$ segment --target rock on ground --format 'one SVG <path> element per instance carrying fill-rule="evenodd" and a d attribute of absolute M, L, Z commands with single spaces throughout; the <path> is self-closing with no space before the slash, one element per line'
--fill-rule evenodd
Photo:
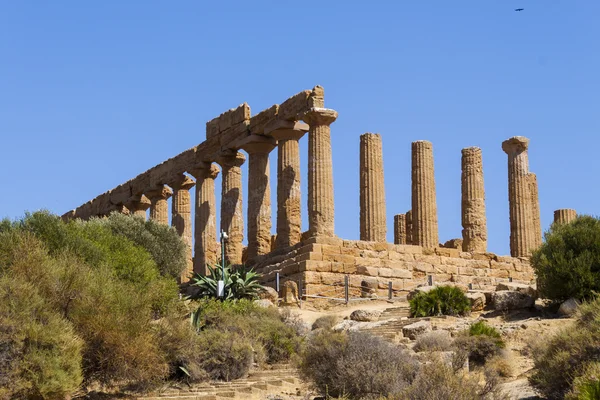
<path fill-rule="evenodd" d="M 350 315 L 350 319 L 354 321 L 367 322 L 369 322 L 378 321 L 381 314 L 381 311 L 373 310 L 354 310 Z"/>
<path fill-rule="evenodd" d="M 569 317 L 574 315 L 578 308 L 579 304 L 577 300 L 573 298 L 570 298 L 561 304 L 558 310 L 558 314 L 562 316 L 567 316 Z"/>
<path fill-rule="evenodd" d="M 496 291 L 504 291 L 508 290 L 511 291 L 515 291 L 526 294 L 536 299 L 538 295 L 537 292 L 537 287 L 533 285 L 528 285 L 520 283 L 512 282 L 505 282 L 497 284 Z"/>
<path fill-rule="evenodd" d="M 480 292 L 470 292 L 466 294 L 466 296 L 470 301 L 472 311 L 481 311 L 485 308 L 486 302 L 486 297 L 484 293 Z"/>
<path fill-rule="evenodd" d="M 533 297 L 527 294 L 521 292 L 508 290 L 504 290 L 493 293 L 492 298 L 492 307 L 496 310 L 500 310 L 504 311 L 520 309 L 533 307 L 535 302 Z"/>
<path fill-rule="evenodd" d="M 255 300 L 254 303 L 259 307 L 263 308 L 267 308 L 274 307 L 274 303 L 267 299 L 258 299 L 260 300 Z"/>
<path fill-rule="evenodd" d="M 432 331 L 431 321 L 419 321 L 409 325 L 407 325 L 402 328 L 402 332 L 404 336 L 412 340 L 414 340 L 420 335 L 424 333 Z"/>
<path fill-rule="evenodd" d="M 266 286 L 259 291 L 258 296 L 259 294 L 259 299 L 265 299 L 270 301 L 273 303 L 277 303 L 279 296 L 276 290 L 270 287 Z"/>

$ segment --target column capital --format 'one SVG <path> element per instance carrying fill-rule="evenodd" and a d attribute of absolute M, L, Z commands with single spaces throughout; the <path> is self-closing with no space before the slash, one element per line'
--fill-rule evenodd
<path fill-rule="evenodd" d="M 138 210 L 145 211 L 151 206 L 151 201 L 145 195 L 141 194 L 142 195 L 135 195 L 129 198 L 124 204 L 129 210 L 134 211 Z"/>
<path fill-rule="evenodd" d="M 310 125 L 326 125 L 328 126 L 336 120 L 338 116 L 338 112 L 332 109 L 314 107 L 299 115 L 299 118 Z"/>
<path fill-rule="evenodd" d="M 170 179 L 168 184 L 174 189 L 177 190 L 188 190 L 195 186 L 195 181 L 186 175 L 182 174 L 180 174 Z"/>
<path fill-rule="evenodd" d="M 300 121 L 295 121 L 275 120 L 265 125 L 264 133 L 270 135 L 274 138 L 279 141 L 286 140 L 299 140 L 309 129 L 309 125 L 305 123 Z"/>
<path fill-rule="evenodd" d="M 275 148 L 277 144 L 275 139 L 271 137 L 259 135 L 251 135 L 246 137 L 240 145 L 240 148 L 251 154 L 257 153 L 258 154 L 268 154 Z"/>
<path fill-rule="evenodd" d="M 216 164 L 212 163 L 202 163 L 195 166 L 195 168 L 191 168 L 188 172 L 197 179 L 207 178 L 216 179 L 221 169 Z"/>
<path fill-rule="evenodd" d="M 172 189 L 165 185 L 158 185 L 151 189 L 146 191 L 146 193 L 145 193 L 148 197 L 151 200 L 155 198 L 161 199 L 165 199 L 165 200 L 171 197 L 173 193 Z"/>
<path fill-rule="evenodd" d="M 509 138 L 502 143 L 502 150 L 508 154 L 519 153 L 527 150 L 529 145 L 529 139 L 525 137 L 521 136 L 517 136 Z"/>
<path fill-rule="evenodd" d="M 241 167 L 246 160 L 246 158 L 243 153 L 236 151 L 231 150 L 227 150 L 222 152 L 220 156 L 218 157 L 217 162 L 223 167 Z"/>

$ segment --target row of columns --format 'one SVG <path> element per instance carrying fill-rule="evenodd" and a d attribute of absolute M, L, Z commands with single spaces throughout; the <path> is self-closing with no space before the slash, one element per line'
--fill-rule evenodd
<path fill-rule="evenodd" d="M 302 221 L 301 216 L 299 141 L 305 133 L 309 133 L 308 200 L 309 234 L 334 236 L 334 208 L 330 124 L 337 119 L 337 111 L 321 108 L 312 108 L 299 117 L 304 121 L 274 121 L 264 129 L 269 136 L 251 135 L 240 147 L 248 153 L 248 203 L 247 212 L 248 238 L 247 259 L 251 260 L 271 251 L 271 209 L 270 198 L 269 153 L 278 146 L 277 184 L 277 232 L 276 247 L 281 248 L 292 246 L 300 242 Z M 130 213 L 146 218 L 146 210 L 150 208 L 150 219 L 168 225 L 168 198 L 173 197 L 172 224 L 188 246 L 188 267 L 181 277 L 182 281 L 186 280 L 192 272 L 207 274 L 206 265 L 217 262 L 220 255 L 217 241 L 216 218 L 215 180 L 221 171 L 222 186 L 220 228 L 229 235 L 224 247 L 225 259 L 232 264 L 241 264 L 243 255 L 244 221 L 242 202 L 242 166 L 246 160 L 245 156 L 236 150 L 225 150 L 214 163 L 199 163 L 194 170 L 188 171 L 195 179 L 182 175 L 132 198 L 125 206 Z M 196 184 L 194 233 L 192 229 L 191 200 L 189 190 Z"/>

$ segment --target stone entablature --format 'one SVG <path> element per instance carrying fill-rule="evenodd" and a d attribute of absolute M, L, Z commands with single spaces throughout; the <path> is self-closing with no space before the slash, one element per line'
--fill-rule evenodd
<path fill-rule="evenodd" d="M 263 258 L 257 260 L 256 269 L 263 274 L 264 283 L 270 284 L 274 282 L 278 273 L 287 280 L 301 281 L 306 293 L 317 295 L 331 292 L 332 285 L 339 285 L 343 275 L 348 275 L 350 287 L 359 290 L 364 280 L 376 285 L 379 296 L 387 296 L 390 281 L 395 293 L 407 293 L 419 285 L 427 283 L 428 276 L 432 276 L 435 283 L 451 282 L 465 285 L 472 284 L 474 289 L 493 289 L 498 283 L 510 281 L 524 283 L 531 283 L 535 277 L 527 258 L 518 258 L 507 256 L 500 256 L 485 252 L 464 252 L 458 249 L 436 247 L 431 249 L 413 245 L 399 245 L 388 243 L 353 240 L 344 240 L 336 238 L 318 237 L 305 240 L 292 248 L 278 250 Z"/>

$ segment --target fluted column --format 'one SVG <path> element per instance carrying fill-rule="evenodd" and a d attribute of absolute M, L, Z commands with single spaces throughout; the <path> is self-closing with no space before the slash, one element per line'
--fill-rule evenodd
<path fill-rule="evenodd" d="M 256 256 L 268 254 L 271 249 L 271 210 L 270 187 L 269 154 L 274 148 L 276 144 L 275 139 L 263 136 L 253 135 L 248 138 L 242 147 L 249 155 L 248 188 L 248 206 L 247 210 L 248 238 L 247 261 L 253 260 Z"/>
<path fill-rule="evenodd" d="M 167 200 L 172 196 L 173 192 L 170 188 L 164 185 L 161 185 L 157 187 L 150 190 L 146 193 L 151 202 L 150 211 L 150 219 L 155 221 L 161 224 L 169 225 L 168 204 Z"/>
<path fill-rule="evenodd" d="M 572 209 L 559 209 L 554 211 L 554 223 L 559 224 L 567 224 L 571 222 L 576 219 L 577 215 L 576 210 Z"/>
<path fill-rule="evenodd" d="M 434 172 L 433 150 L 431 142 L 427 141 L 417 141 L 412 143 L 412 214 L 413 219 L 412 232 L 412 244 L 430 248 L 439 246 L 436 195 Z"/>
<path fill-rule="evenodd" d="M 221 230 L 225 231 L 229 237 L 225 244 L 225 260 L 232 264 L 241 264 L 243 247 L 242 243 L 244 235 L 243 231 L 242 184 L 241 166 L 245 161 L 245 156 L 239 152 L 231 152 L 221 156 L 218 161 L 222 168 L 222 187 L 221 210 Z"/>
<path fill-rule="evenodd" d="M 533 244 L 532 250 L 536 249 L 541 246 L 543 241 L 542 237 L 541 216 L 539 201 L 539 197 L 538 184 L 537 177 L 535 173 L 529 173 L 527 178 L 528 178 L 530 196 L 532 219 L 532 227 L 533 231 L 532 246 Z"/>
<path fill-rule="evenodd" d="M 510 242 L 511 256 L 516 257 L 526 257 L 530 254 L 533 244 L 534 231 L 532 222 L 531 199 L 528 176 L 529 172 L 527 148 L 529 144 L 529 139 L 519 136 L 508 139 L 502 143 L 502 149 L 508 154 L 508 173 L 509 195 L 510 225 Z"/>
<path fill-rule="evenodd" d="M 197 168 L 189 171 L 196 179 L 194 229 L 194 247 L 193 272 L 202 275 L 207 275 L 206 264 L 215 264 L 218 260 L 219 253 L 217 245 L 216 218 L 215 180 L 219 173 L 219 168 L 216 164 L 206 163 Z"/>
<path fill-rule="evenodd" d="M 366 133 L 360 136 L 360 239 L 367 241 L 386 242 L 386 211 L 384 179 L 382 145 L 380 134 Z"/>
<path fill-rule="evenodd" d="M 265 133 L 270 133 L 278 142 L 277 189 L 277 224 L 276 229 L 277 233 L 275 247 L 280 248 L 292 246 L 300 242 L 301 234 L 301 195 L 299 139 L 309 130 L 308 125 L 302 122 L 294 121 L 277 121 L 276 125 L 265 129 Z"/>
<path fill-rule="evenodd" d="M 412 210 L 408 210 L 405 215 L 406 227 L 406 244 L 411 245 L 413 244 L 413 216 Z"/>
<path fill-rule="evenodd" d="M 330 124 L 336 120 L 338 113 L 332 109 L 318 108 L 313 108 L 302 115 L 302 120 L 309 124 L 309 128 L 308 190 L 308 203 L 309 231 L 312 236 L 322 235 L 327 236 L 334 236 L 334 196 L 330 131 Z"/>
<path fill-rule="evenodd" d="M 487 229 L 485 199 L 484 181 L 481 149 L 477 147 L 470 147 L 462 150 L 462 173 L 461 177 L 462 195 L 462 224 L 463 228 L 462 233 L 463 238 L 462 249 L 466 252 L 487 252 Z"/>
<path fill-rule="evenodd" d="M 137 195 L 130 198 L 126 204 L 126 206 L 130 211 L 133 216 L 139 217 L 145 220 L 147 216 L 147 211 L 149 207 L 150 209 L 151 204 L 150 200 L 144 195 Z"/>
<path fill-rule="evenodd" d="M 172 225 L 176 230 L 186 245 L 186 256 L 188 267 L 181 273 L 180 280 L 182 283 L 188 281 L 193 272 L 193 265 L 192 248 L 193 244 L 192 235 L 191 200 L 189 191 L 195 184 L 194 180 L 184 175 L 175 178 L 169 185 L 173 188 L 172 211 Z"/>
<path fill-rule="evenodd" d="M 407 244 L 406 216 L 405 214 L 399 214 L 394 216 L 394 244 L 403 244 L 401 245 Z"/>

